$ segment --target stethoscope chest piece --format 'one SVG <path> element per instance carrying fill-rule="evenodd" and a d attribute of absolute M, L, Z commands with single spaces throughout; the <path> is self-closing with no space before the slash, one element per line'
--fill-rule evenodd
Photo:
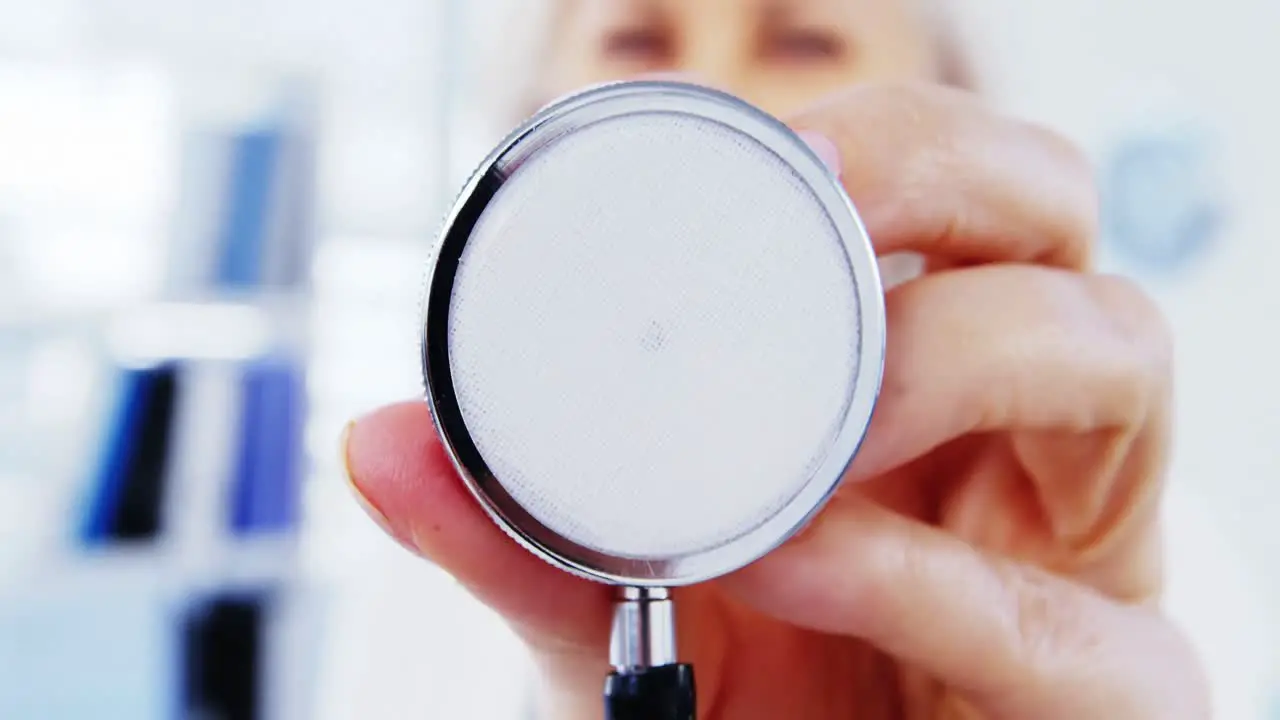
<path fill-rule="evenodd" d="M 639 81 L 597 87 L 545 107 L 494 150 L 466 185 L 441 235 L 430 267 L 423 331 L 423 369 L 433 418 L 460 476 L 482 507 L 516 542 L 564 571 L 619 587 L 605 700 L 610 718 L 693 718 L 693 669 L 678 663 L 673 602 L 668 589 L 712 579 L 748 564 L 783 542 L 805 524 L 831 495 L 862 440 L 879 390 L 884 348 L 883 296 L 873 251 L 851 202 L 821 160 L 789 129 L 760 110 L 727 95 L 694 85 Z"/>

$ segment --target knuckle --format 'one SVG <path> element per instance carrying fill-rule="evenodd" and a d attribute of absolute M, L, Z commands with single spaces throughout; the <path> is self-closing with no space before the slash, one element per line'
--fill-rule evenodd
<path fill-rule="evenodd" d="M 1051 658 L 1059 637 L 1065 633 L 1061 616 L 1052 612 L 1052 594 L 1043 578 L 1036 574 L 1017 571 L 1005 571 L 1004 586 L 1007 593 L 1013 634 L 1012 645 L 1016 658 L 1025 666 L 1034 668 L 1042 665 L 1045 658 Z"/>
<path fill-rule="evenodd" d="M 1095 656 L 1105 640 L 1089 620 L 1091 613 L 1081 594 L 1064 587 L 1063 581 L 1037 569 L 1011 565 L 1001 571 L 1009 621 L 1009 660 L 1014 668 L 1020 668 L 1021 682 L 1031 686 L 1042 686 L 1062 677 L 1085 658 Z"/>
<path fill-rule="evenodd" d="M 1152 405 L 1166 400 L 1171 388 L 1173 368 L 1173 335 L 1165 317 L 1153 300 L 1134 281 L 1115 275 L 1086 275 L 1089 290 L 1096 305 L 1102 331 L 1112 351 L 1111 377 L 1107 378 L 1107 386 L 1120 397 L 1127 397 L 1129 406 L 1146 412 L 1152 409 Z"/>
<path fill-rule="evenodd" d="M 1044 174 L 1046 181 L 1052 183 L 1052 194 L 1056 199 L 1058 231 L 1069 241 L 1063 246 L 1082 255 L 1075 264 L 1086 265 L 1100 231 L 1101 219 L 1101 201 L 1093 162 L 1085 150 L 1060 132 L 1045 126 L 1023 123 L 1033 145 L 1040 148 L 1052 170 Z"/>
<path fill-rule="evenodd" d="M 1171 345 L 1172 334 L 1162 311 L 1153 299 L 1134 281 L 1121 275 L 1109 274 L 1086 275 L 1100 303 L 1106 308 L 1112 311 L 1115 318 L 1120 321 L 1117 330 L 1142 336 L 1146 340 L 1154 342 L 1160 349 L 1168 350 Z"/>
<path fill-rule="evenodd" d="M 1064 134 L 1047 126 L 1031 124 L 1027 126 L 1041 145 L 1049 153 L 1059 162 L 1062 170 L 1075 182 L 1094 191 L 1096 187 L 1094 164 L 1090 156 L 1083 148 Z M 1096 192 L 1092 192 L 1091 198 L 1096 219 L 1097 201 Z"/>
<path fill-rule="evenodd" d="M 896 81 L 892 82 L 870 83 L 862 86 L 866 95 L 886 104 L 900 108 L 910 108 L 920 111 L 946 104 L 957 102 L 967 94 L 955 89 L 918 81 Z"/>
<path fill-rule="evenodd" d="M 858 554 L 862 580 L 859 584 L 858 601 L 853 612 L 860 616 L 854 621 L 860 624 L 875 623 L 891 627 L 903 626 L 906 609 L 901 601 L 900 588 L 901 584 L 914 582 L 903 579 L 919 577 L 922 571 L 918 548 L 909 544 L 895 541 L 886 533 L 866 533 L 863 546 Z M 883 518 L 867 519 L 871 522 L 885 523 L 892 522 Z"/>

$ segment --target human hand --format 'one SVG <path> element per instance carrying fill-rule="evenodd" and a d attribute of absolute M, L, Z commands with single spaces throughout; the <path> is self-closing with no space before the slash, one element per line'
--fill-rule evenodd
<path fill-rule="evenodd" d="M 678 591 L 681 658 L 697 666 L 700 717 L 709 719 L 966 718 L 1169 720 L 1209 718 L 1208 695 L 1193 651 L 1158 609 L 1162 578 L 1158 507 L 1170 433 L 1170 343 L 1159 313 L 1133 285 L 1088 271 L 1098 212 L 1090 171 L 1077 150 L 1041 129 L 996 116 L 965 94 L 934 87 L 864 87 L 845 92 L 790 120 L 838 168 L 880 254 L 911 250 L 926 256 L 930 272 L 887 293 L 888 345 L 882 395 L 866 441 L 835 498 L 799 536 L 759 561 L 723 579 Z M 545 680 L 545 717 L 570 720 L 600 717 L 612 591 L 554 569 L 508 540 L 464 489 L 437 438 L 425 403 L 411 402 L 379 410 L 349 427 L 345 451 L 349 478 L 372 516 L 403 545 L 437 563 L 504 617 L 531 649 Z"/>

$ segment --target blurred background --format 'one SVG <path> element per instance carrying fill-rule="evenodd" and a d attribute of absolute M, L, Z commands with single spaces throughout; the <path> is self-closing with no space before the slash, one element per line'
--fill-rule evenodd
<path fill-rule="evenodd" d="M 467 173 L 516 118 L 498 115 L 492 99 L 508 90 L 487 62 L 514 44 L 504 19 L 520 0 L 223 0 L 0 0 L 0 718 L 52 720 L 90 718 L 524 718 L 533 683 L 491 682 L 494 677 L 528 678 L 525 659 L 502 625 L 443 575 L 382 537 L 349 497 L 336 452 L 345 421 L 380 403 L 417 396 L 417 297 L 436 226 Z M 1280 257 L 1280 97 L 1266 74 L 1280 64 L 1280 5 L 1264 0 L 957 2 L 952 15 L 981 87 L 994 104 L 1067 133 L 1094 156 L 1104 197 L 1103 266 L 1138 278 L 1165 308 L 1178 340 L 1179 439 L 1170 478 L 1171 609 L 1203 651 L 1226 720 L 1280 720 L 1280 442 L 1280 340 L 1276 340 Z"/>

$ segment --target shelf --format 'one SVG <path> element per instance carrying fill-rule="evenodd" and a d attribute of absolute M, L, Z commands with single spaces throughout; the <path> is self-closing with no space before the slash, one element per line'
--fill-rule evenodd
<path fill-rule="evenodd" d="M 44 596 L 84 595 L 98 593 L 149 591 L 181 597 L 199 592 L 247 590 L 272 586 L 287 586 L 301 581 L 298 570 L 300 541 L 296 534 L 245 538 L 200 547 L 164 540 L 150 546 L 118 546 L 64 557 L 47 562 L 23 576 L 7 578 L 0 596 L 0 606 Z"/>

